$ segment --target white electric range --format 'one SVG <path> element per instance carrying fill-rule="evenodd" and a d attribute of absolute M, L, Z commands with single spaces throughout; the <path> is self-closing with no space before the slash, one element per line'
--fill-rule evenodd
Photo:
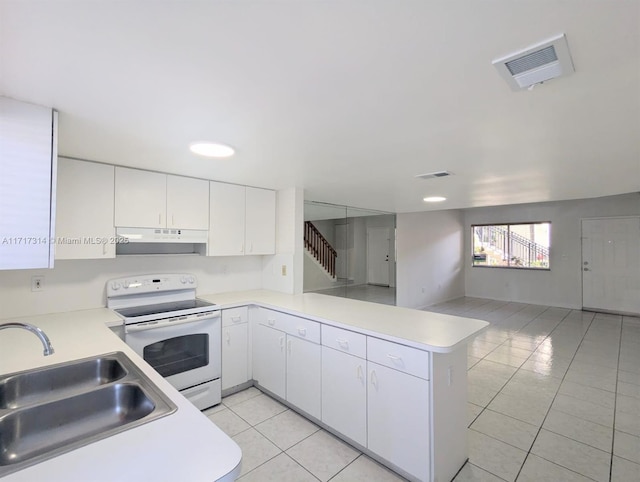
<path fill-rule="evenodd" d="M 221 325 L 220 310 L 213 304 L 196 298 L 197 278 L 189 274 L 152 274 L 113 279 L 107 282 L 107 306 L 123 318 L 125 342 L 197 407 L 202 410 L 221 402 Z"/>

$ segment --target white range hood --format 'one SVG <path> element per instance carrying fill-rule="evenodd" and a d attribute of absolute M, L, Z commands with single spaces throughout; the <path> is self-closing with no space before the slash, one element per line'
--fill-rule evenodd
<path fill-rule="evenodd" d="M 140 228 L 118 227 L 116 231 L 117 236 L 125 243 L 206 243 L 208 239 L 208 231 L 204 230 L 193 230 L 160 228 Z"/>
<path fill-rule="evenodd" d="M 119 227 L 115 229 L 119 241 L 116 245 L 116 255 L 187 255 L 191 254 L 200 255 L 206 255 L 208 236 L 208 230 L 191 230 L 167 228 L 141 228 Z"/>

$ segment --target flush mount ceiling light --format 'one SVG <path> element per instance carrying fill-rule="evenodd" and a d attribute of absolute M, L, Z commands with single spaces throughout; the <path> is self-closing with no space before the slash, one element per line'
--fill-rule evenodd
<path fill-rule="evenodd" d="M 565 34 L 561 34 L 504 57 L 497 59 L 492 62 L 500 74 L 514 91 L 525 89 L 531 90 L 535 85 L 540 84 L 548 80 L 573 73 L 574 68 Z"/>
<path fill-rule="evenodd" d="M 430 196 L 432 197 L 426 197 L 422 199 L 424 200 L 422 201 L 431 203 L 442 202 L 446 200 L 446 198 L 445 197 L 437 196 Z"/>
<path fill-rule="evenodd" d="M 208 142 L 195 142 L 190 144 L 189 149 L 194 153 L 202 156 L 216 158 L 224 158 L 232 156 L 235 152 L 234 149 L 229 146 L 223 144 Z"/>

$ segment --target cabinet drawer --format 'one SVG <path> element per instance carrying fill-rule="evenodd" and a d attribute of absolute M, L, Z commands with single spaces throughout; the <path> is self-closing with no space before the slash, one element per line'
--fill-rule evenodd
<path fill-rule="evenodd" d="M 320 323 L 303 318 L 283 313 L 281 313 L 283 320 L 284 330 L 287 334 L 310 341 L 314 343 L 320 344 Z"/>
<path fill-rule="evenodd" d="M 387 341 L 372 337 L 367 337 L 367 360 L 425 379 L 429 380 L 429 353 L 424 351 Z"/>
<path fill-rule="evenodd" d="M 265 325 L 285 332 L 288 334 L 320 344 L 320 324 L 316 322 L 307 319 L 294 316 L 289 314 L 267 309 L 261 309 L 260 323 Z"/>
<path fill-rule="evenodd" d="M 224 309 L 222 312 L 222 325 L 223 327 L 235 325 L 242 323 L 246 323 L 248 320 L 248 307 L 244 306 L 245 307 L 240 307 L 228 309 Z"/>
<path fill-rule="evenodd" d="M 327 325 L 322 325 L 322 345 L 333 348 L 337 350 L 357 356 L 361 358 L 366 358 L 366 336 L 362 334 Z"/>

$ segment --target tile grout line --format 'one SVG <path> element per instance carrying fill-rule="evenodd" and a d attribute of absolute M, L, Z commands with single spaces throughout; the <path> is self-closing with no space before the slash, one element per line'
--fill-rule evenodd
<path fill-rule="evenodd" d="M 508 378 L 495 395 L 491 398 L 474 419 L 468 426 L 468 429 L 476 419 L 483 413 L 486 408 L 487 410 L 490 403 L 501 393 L 503 389 L 513 378 L 518 372 L 521 368 L 522 364 L 520 367 L 512 367 L 516 369 L 512 375 Z M 515 333 L 517 333 L 536 320 L 543 313 L 552 307 L 546 307 L 548 308 L 537 314 L 537 315 L 524 325 Z M 543 343 L 551 334 L 564 320 L 569 314 L 569 313 L 574 310 L 570 310 L 558 323 L 544 339 Z M 496 348 L 480 359 L 479 361 L 485 360 L 487 355 L 490 355 L 493 351 L 503 344 L 499 344 Z M 533 354 L 533 351 L 525 360 L 525 364 Z M 496 363 L 507 366 L 512 366 L 496 362 L 492 363 Z M 513 337 L 509 337 L 506 341 L 510 340 Z M 487 361 L 492 362 L 492 360 L 486 360 Z M 478 364 L 478 361 L 474 366 Z M 467 372 L 470 370 L 468 368 Z M 577 347 L 576 350 L 577 353 Z"/>
<path fill-rule="evenodd" d="M 563 376 L 556 392 L 535 436 L 515 479 L 516 481 L 520 475 L 524 466 L 539 435 L 543 428 L 545 422 L 556 398 L 559 392 L 561 385 L 565 381 L 566 375 L 571 367 L 576 355 L 581 347 L 585 337 L 595 320 L 595 314 L 591 320 L 588 327 L 585 331 L 577 347 L 567 370 Z M 541 457 L 549 462 L 562 467 L 575 473 L 578 473 L 569 468 L 548 460 Z M 567 314 L 550 334 L 564 321 L 568 315 Z M 578 474 L 584 477 L 591 478 L 582 474 Z M 572 441 L 574 439 L 564 436 Z"/>
<path fill-rule="evenodd" d="M 618 344 L 618 355 L 616 371 L 616 377 L 614 397 L 613 423 L 612 430 L 611 452 L 609 472 L 609 481 L 612 481 L 613 470 L 614 454 L 615 441 L 616 423 L 616 418 L 618 395 L 618 388 L 620 365 L 620 361 L 622 349 L 622 334 L 624 327 L 624 316 L 621 316 L 620 327 L 620 332 Z"/>

